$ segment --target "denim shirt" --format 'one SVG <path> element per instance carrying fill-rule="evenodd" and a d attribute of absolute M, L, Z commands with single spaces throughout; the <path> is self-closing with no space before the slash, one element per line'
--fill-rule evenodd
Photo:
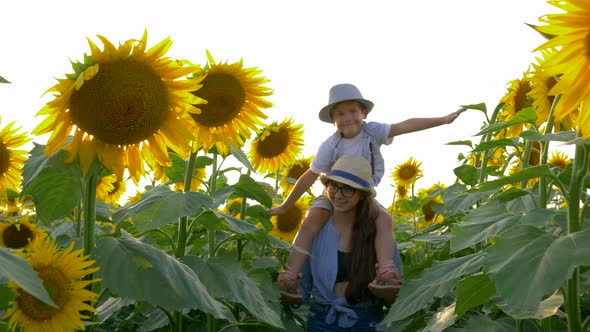
<path fill-rule="evenodd" d="M 335 322 L 341 327 L 348 328 L 354 325 L 358 319 L 356 314 L 348 303 L 345 298 L 336 297 L 333 291 L 336 279 L 338 261 L 337 256 L 339 239 L 339 235 L 333 224 L 332 218 L 330 218 L 313 240 L 310 256 L 307 260 L 303 270 L 303 275 L 300 286 L 301 293 L 305 302 L 311 297 L 313 301 L 321 304 L 331 306 L 330 310 L 326 317 L 326 323 L 331 324 Z M 403 275 L 400 255 L 395 241 L 394 244 L 394 262 L 399 272 L 401 280 Z"/>

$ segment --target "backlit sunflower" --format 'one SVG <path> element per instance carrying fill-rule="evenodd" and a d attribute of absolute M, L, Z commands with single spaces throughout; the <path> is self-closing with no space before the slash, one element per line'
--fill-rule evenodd
<path fill-rule="evenodd" d="M 540 141 L 532 141 L 529 156 L 528 162 L 529 166 L 536 166 L 540 164 L 541 158 L 541 153 L 542 147 Z"/>
<path fill-rule="evenodd" d="M 43 238 L 47 236 L 46 231 L 29 222 L 29 215 L 25 215 L 18 219 L 8 219 L 0 222 L 0 247 L 4 247 L 14 249 L 22 249 L 24 248 L 29 249 L 32 242 L 38 238 Z"/>
<path fill-rule="evenodd" d="M 551 156 L 551 157 L 548 162 L 551 166 L 555 166 L 558 167 L 563 170 L 564 169 L 568 166 L 571 162 L 568 156 L 564 153 L 560 151 L 554 151 Z"/>
<path fill-rule="evenodd" d="M 432 198 L 422 206 L 421 210 L 423 214 L 424 218 L 418 225 L 418 229 L 422 229 L 435 223 L 441 223 L 444 219 L 443 215 L 438 214 L 434 211 L 433 206 L 439 204 L 443 204 L 443 201 L 441 195 Z M 444 185 L 440 183 L 437 183 L 425 190 L 420 190 L 418 195 L 425 197 L 439 189 L 444 189 Z"/>
<path fill-rule="evenodd" d="M 503 109 L 497 119 L 502 122 L 511 120 L 517 113 L 529 107 L 532 107 L 532 98 L 528 96 L 528 95 L 532 88 L 531 75 L 529 71 L 525 71 L 521 79 L 512 80 L 509 84 L 508 91 L 501 100 L 504 104 Z M 523 130 L 523 128 L 528 128 L 529 124 L 519 124 L 511 126 L 502 131 L 500 136 L 509 138 L 518 137 Z"/>
<path fill-rule="evenodd" d="M 216 63 L 211 54 L 207 51 L 208 64 L 203 71 L 195 74 L 202 78 L 202 88 L 193 93 L 206 100 L 207 104 L 200 106 L 201 114 L 191 114 L 196 123 L 195 136 L 198 143 L 207 152 L 213 145 L 221 155 L 228 155 L 230 143 L 235 147 L 241 147 L 244 143 L 244 139 L 250 138 L 253 129 L 262 124 L 261 120 L 268 117 L 259 109 L 272 107 L 272 104 L 263 98 L 272 95 L 272 89 L 262 86 L 270 80 L 258 75 L 262 72 L 255 67 L 251 68 L 244 68 L 241 60 L 231 64 L 220 62 Z"/>
<path fill-rule="evenodd" d="M 295 159 L 302 149 L 303 143 L 303 131 L 302 124 L 294 125 L 293 120 L 289 118 L 278 124 L 274 122 L 270 125 L 263 128 L 262 129 L 252 143 L 250 148 L 249 155 L 253 167 L 260 173 L 274 173 L 280 168 L 285 167 L 294 162 Z"/>
<path fill-rule="evenodd" d="M 232 216 L 236 218 L 241 218 L 240 214 L 242 203 L 242 198 L 240 197 L 235 197 L 237 198 L 232 198 L 228 199 L 226 204 L 222 210 L 221 211 L 221 212 Z"/>
<path fill-rule="evenodd" d="M 407 187 L 404 185 L 400 185 L 398 184 L 395 189 L 396 199 L 404 199 L 408 197 L 408 187 Z"/>
<path fill-rule="evenodd" d="M 3 319 L 8 318 L 8 326 L 13 332 L 22 327 L 24 331 L 31 332 L 58 331 L 73 331 L 86 329 L 81 319 L 88 319 L 88 316 L 82 315 L 81 311 L 95 312 L 94 308 L 87 303 L 95 300 L 96 294 L 86 289 L 87 285 L 97 282 L 99 279 L 80 281 L 88 274 L 96 272 L 99 268 L 88 268 L 95 263 L 86 256 L 81 256 L 83 249 L 73 251 L 74 243 L 64 250 L 57 250 L 54 241 L 48 237 L 43 239 L 37 239 L 32 244 L 30 253 L 20 255 L 27 259 L 31 266 L 37 273 L 43 284 L 57 308 L 47 305 L 28 293 L 11 280 L 7 283 L 18 296 L 11 302 L 12 307 L 8 309 Z"/>
<path fill-rule="evenodd" d="M 0 201 L 7 199 L 7 190 L 11 190 L 15 192 L 19 192 L 22 179 L 22 169 L 28 152 L 24 150 L 18 150 L 17 148 L 22 146 L 32 139 L 27 138 L 27 133 L 18 133 L 21 127 L 13 129 L 14 121 L 3 128 L 0 132 Z"/>
<path fill-rule="evenodd" d="M 305 215 L 310 206 L 310 200 L 308 196 L 303 196 L 294 203 L 284 214 L 278 215 L 274 215 L 271 217 L 271 221 L 274 227 L 269 233 L 271 235 L 282 240 L 282 241 L 292 243 L 305 217 Z"/>
<path fill-rule="evenodd" d="M 193 177 L 191 181 L 191 185 L 190 190 L 193 191 L 198 191 L 201 185 L 203 184 L 206 177 L 206 173 L 205 168 L 195 168 L 193 171 Z M 174 184 L 174 186 L 173 190 L 177 192 L 183 192 L 184 190 L 184 181 L 180 182 L 178 182 Z"/>
<path fill-rule="evenodd" d="M 539 32 L 555 36 L 536 49 L 559 48 L 558 52 L 546 60 L 542 66 L 548 75 L 557 76 L 561 75 L 559 80 L 548 93 L 552 95 L 562 95 L 554 110 L 554 117 L 561 122 L 569 113 L 575 111 L 581 104 L 581 111 L 577 121 L 577 129 L 585 139 L 590 135 L 590 91 L 588 87 L 590 83 L 590 44 L 588 40 L 588 32 L 590 28 L 590 2 L 581 0 L 565 0 L 561 1 L 548 1 L 554 6 L 565 12 L 543 16 L 538 19 L 548 25 L 535 27 Z"/>
<path fill-rule="evenodd" d="M 191 150 L 192 130 L 194 124 L 189 114 L 201 112 L 194 105 L 204 102 L 190 92 L 200 88 L 198 79 L 179 79 L 200 69 L 198 66 L 188 65 L 186 61 L 174 60 L 163 56 L 173 43 L 168 37 L 147 51 L 147 30 L 141 40 L 128 40 L 117 48 L 106 38 L 98 36 L 105 48 L 101 51 L 90 39 L 91 56 L 85 55 L 84 63 L 73 63 L 74 74 L 69 74 L 48 91 L 56 92 L 54 99 L 36 114 L 47 116 L 43 122 L 36 127 L 33 133 L 39 135 L 52 132 L 44 151 L 49 156 L 61 148 L 71 153 L 67 161 L 72 162 L 79 153 L 83 172 L 87 172 L 95 157 L 108 169 L 116 174 L 119 179 L 123 178 L 124 169 L 128 170 L 133 181 L 137 183 L 144 172 L 144 161 L 149 164 L 158 163 L 164 165 L 170 164 L 167 147 L 185 158 Z M 73 132 L 73 139 L 68 144 L 68 138 Z"/>
<path fill-rule="evenodd" d="M 551 108 L 555 98 L 555 96 L 547 94 L 557 82 L 557 78 L 553 75 L 549 75 L 546 70 L 543 70 L 543 62 L 557 52 L 553 49 L 541 50 L 541 57 L 537 57 L 537 64 L 533 63 L 534 70 L 531 78 L 532 88 L 528 95 L 533 98 L 532 104 L 536 111 L 537 117 L 535 125 L 539 127 L 545 122 L 547 122 Z M 570 130 L 579 112 L 577 110 L 570 113 L 559 121 L 554 118 L 553 131 L 557 132 L 564 130 Z"/>
<path fill-rule="evenodd" d="M 310 169 L 310 165 L 312 160 L 312 157 L 297 159 L 295 162 L 288 166 L 282 168 L 280 174 L 281 182 L 281 186 L 284 192 L 288 192 L 294 187 L 294 183 L 287 181 L 289 178 L 295 181 L 297 181 L 304 173 Z"/>
<path fill-rule="evenodd" d="M 118 181 L 116 174 L 111 174 L 100 179 L 97 188 L 97 198 L 107 203 L 117 207 L 119 206 L 119 201 L 125 192 L 126 190 L 126 181 Z"/>
<path fill-rule="evenodd" d="M 398 186 L 404 186 L 409 187 L 415 183 L 417 179 L 423 176 L 422 170 L 419 168 L 422 164 L 421 162 L 419 163 L 411 157 L 404 163 L 400 164 L 396 166 L 392 174 L 393 179 Z"/>

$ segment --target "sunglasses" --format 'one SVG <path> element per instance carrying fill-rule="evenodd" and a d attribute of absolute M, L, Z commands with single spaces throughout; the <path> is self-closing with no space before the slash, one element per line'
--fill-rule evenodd
<path fill-rule="evenodd" d="M 329 182 L 327 186 L 327 188 L 328 192 L 332 195 L 336 195 L 336 193 L 340 190 L 341 193 L 344 197 L 349 198 L 353 197 L 356 191 L 356 189 L 350 186 L 346 185 L 340 185 L 334 182 Z"/>

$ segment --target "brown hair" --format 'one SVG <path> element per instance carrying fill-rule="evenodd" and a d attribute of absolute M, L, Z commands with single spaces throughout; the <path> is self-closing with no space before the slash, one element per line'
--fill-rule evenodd
<path fill-rule="evenodd" d="M 371 194 L 360 191 L 361 197 L 356 207 L 355 220 L 352 227 L 351 238 L 351 248 L 347 273 L 348 277 L 348 285 L 345 294 L 347 301 L 351 304 L 363 302 L 373 302 L 377 299 L 370 292 L 367 286 L 375 277 L 376 273 L 375 268 L 376 260 L 375 240 L 377 231 L 376 228 L 376 220 L 380 212 L 380 208 Z"/>

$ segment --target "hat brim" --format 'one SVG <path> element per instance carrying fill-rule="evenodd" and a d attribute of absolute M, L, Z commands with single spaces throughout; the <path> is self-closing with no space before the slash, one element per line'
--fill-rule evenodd
<path fill-rule="evenodd" d="M 328 184 L 326 183 L 330 180 L 338 182 L 349 186 L 357 190 L 367 192 L 373 194 L 374 190 L 372 188 L 368 188 L 360 186 L 359 184 L 351 180 L 337 175 L 333 175 L 329 176 L 325 174 L 321 174 L 320 176 L 320 180 L 324 186 Z"/>
<path fill-rule="evenodd" d="M 359 102 L 365 106 L 367 110 L 367 113 L 371 111 L 374 106 L 374 103 L 368 100 L 364 99 L 351 99 L 349 100 L 343 100 L 329 104 L 322 108 L 319 113 L 319 117 L 321 121 L 329 123 L 333 123 L 330 113 L 331 109 L 337 104 L 346 101 L 355 101 Z"/>

